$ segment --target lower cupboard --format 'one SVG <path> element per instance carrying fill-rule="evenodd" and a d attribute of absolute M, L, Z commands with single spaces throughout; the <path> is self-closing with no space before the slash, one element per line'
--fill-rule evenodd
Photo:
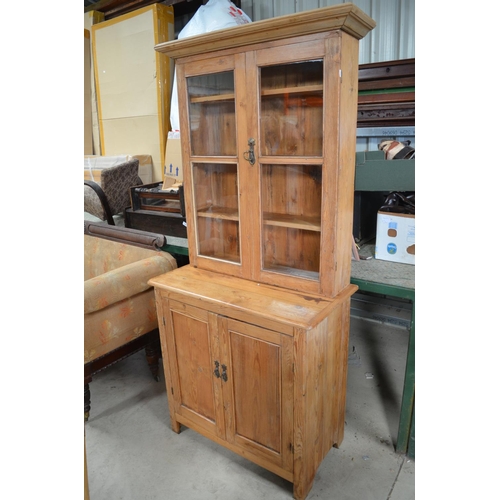
<path fill-rule="evenodd" d="M 339 447 L 343 438 L 348 347 L 350 298 L 357 288 L 351 284 L 334 298 L 305 294 L 198 269 L 188 265 L 150 280 L 155 289 L 171 424 L 173 430 L 179 434 L 182 424 L 293 483 L 295 500 L 305 499 L 312 486 L 316 470 L 332 446 Z"/>

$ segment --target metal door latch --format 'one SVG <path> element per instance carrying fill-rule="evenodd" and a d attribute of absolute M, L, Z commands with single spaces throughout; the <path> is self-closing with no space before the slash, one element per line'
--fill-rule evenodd
<path fill-rule="evenodd" d="M 249 138 L 248 143 L 248 145 L 250 149 L 244 152 L 243 155 L 244 159 L 248 161 L 251 165 L 254 165 L 255 161 L 254 147 L 255 145 L 255 139 L 251 138 Z"/>

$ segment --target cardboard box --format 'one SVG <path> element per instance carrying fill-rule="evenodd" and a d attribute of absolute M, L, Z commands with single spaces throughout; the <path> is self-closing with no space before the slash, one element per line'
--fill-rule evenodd
<path fill-rule="evenodd" d="M 407 214 L 398 214 L 379 211 L 377 215 L 377 226 L 375 252 L 375 258 L 377 259 L 415 265 L 415 216 Z"/>
<path fill-rule="evenodd" d="M 182 158 L 180 137 L 178 133 L 169 132 L 169 137 L 168 135 L 165 156 L 165 162 L 163 172 L 163 189 L 166 189 L 174 184 L 178 184 L 183 182 Z"/>
<path fill-rule="evenodd" d="M 138 174 L 144 184 L 148 184 L 152 182 L 153 172 L 152 158 L 151 155 L 130 155 L 104 156 L 84 155 L 84 180 L 92 180 L 100 184 L 102 169 L 109 168 L 117 165 L 131 159 L 139 159 L 139 172 Z"/>

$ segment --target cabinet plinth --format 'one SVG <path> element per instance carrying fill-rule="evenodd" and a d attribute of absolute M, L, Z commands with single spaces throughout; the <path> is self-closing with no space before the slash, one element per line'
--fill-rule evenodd
<path fill-rule="evenodd" d="M 353 4 L 348 3 L 262 21 L 157 45 L 154 49 L 175 59 L 177 79 L 187 229 L 190 264 L 149 281 L 155 288 L 172 429 L 177 432 L 184 425 L 294 483 L 294 498 L 303 500 L 310 490 L 317 468 L 332 446 L 339 446 L 343 438 L 350 310 L 350 297 L 358 287 L 350 285 L 358 83 L 358 41 L 376 26 L 374 21 Z"/>
<path fill-rule="evenodd" d="M 311 487 L 316 470 L 332 446 L 339 446 L 343 437 L 350 309 L 350 297 L 357 288 L 351 284 L 333 299 L 311 294 L 301 293 L 199 269 L 189 265 L 150 280 L 155 289 L 172 430 L 179 432 L 181 423 L 293 483 L 295 499 L 304 499 Z"/>

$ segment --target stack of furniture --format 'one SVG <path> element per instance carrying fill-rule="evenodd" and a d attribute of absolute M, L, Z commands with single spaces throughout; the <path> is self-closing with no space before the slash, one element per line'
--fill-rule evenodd
<path fill-rule="evenodd" d="M 180 238 L 187 238 L 185 213 L 184 194 L 183 185 L 179 186 L 176 190 L 167 191 L 162 188 L 163 182 L 157 182 L 136 186 L 130 187 L 130 195 L 131 207 L 125 210 L 125 226 L 131 228 L 163 234 Z"/>
<path fill-rule="evenodd" d="M 350 283 L 358 80 L 358 42 L 376 23 L 353 4 L 343 4 L 253 23 L 158 45 L 155 49 L 175 59 L 179 97 L 185 199 L 190 264 L 149 281 L 155 289 L 172 430 L 179 433 L 182 424 L 292 482 L 296 500 L 306 498 L 319 465 L 333 445 L 338 447 L 343 440 L 351 295 L 358 289 Z"/>
<path fill-rule="evenodd" d="M 366 127 L 415 126 L 415 58 L 364 64 L 359 66 L 359 72 L 358 127 Z"/>

